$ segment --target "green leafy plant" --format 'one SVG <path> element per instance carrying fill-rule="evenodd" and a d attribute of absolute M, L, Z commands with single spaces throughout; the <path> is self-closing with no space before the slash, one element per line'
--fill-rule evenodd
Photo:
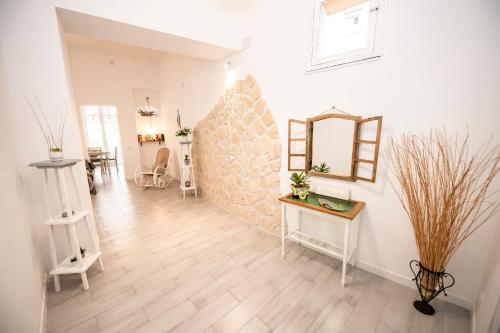
<path fill-rule="evenodd" d="M 291 186 L 295 187 L 296 188 L 300 188 L 309 187 L 310 183 L 309 180 L 309 176 L 307 173 L 303 172 L 302 172 L 299 174 L 298 174 L 294 172 L 291 176 L 290 179 L 292 182 Z"/>
<path fill-rule="evenodd" d="M 327 162 L 321 162 L 319 166 L 318 165 L 314 165 L 312 168 L 314 171 L 322 173 L 328 173 L 330 171 L 330 167 L 325 163 Z"/>
<path fill-rule="evenodd" d="M 187 127 L 180 129 L 176 132 L 176 136 L 187 136 L 187 135 L 192 133 L 192 129 Z"/>
<path fill-rule="evenodd" d="M 290 179 L 292 183 L 290 186 L 294 196 L 296 197 L 300 197 L 301 199 L 305 199 L 309 193 L 309 187 L 310 183 L 309 180 L 309 176 L 306 172 L 302 172 L 298 174 L 294 172 L 291 176 Z"/>

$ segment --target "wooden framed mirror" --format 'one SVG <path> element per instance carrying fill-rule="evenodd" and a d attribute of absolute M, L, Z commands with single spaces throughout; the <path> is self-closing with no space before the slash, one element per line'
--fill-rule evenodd
<path fill-rule="evenodd" d="M 350 181 L 360 180 L 364 181 L 375 182 L 376 176 L 382 120 L 381 116 L 365 118 L 357 116 L 338 114 L 325 114 L 302 121 L 293 119 L 289 120 L 288 155 L 288 170 L 293 171 L 308 171 L 310 175 L 315 176 Z"/>

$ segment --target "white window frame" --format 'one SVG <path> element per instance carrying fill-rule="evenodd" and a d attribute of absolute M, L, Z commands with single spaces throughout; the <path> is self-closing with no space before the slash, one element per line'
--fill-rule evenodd
<path fill-rule="evenodd" d="M 367 48 L 323 58 L 318 58 L 319 48 L 320 23 L 321 3 L 325 0 L 314 0 L 314 10 L 312 30 L 312 46 L 306 73 L 312 73 L 337 68 L 353 64 L 380 59 L 383 53 L 383 41 L 384 39 L 388 0 L 369 0 L 371 9 L 370 14 L 370 20 L 369 24 L 370 28 Z"/>

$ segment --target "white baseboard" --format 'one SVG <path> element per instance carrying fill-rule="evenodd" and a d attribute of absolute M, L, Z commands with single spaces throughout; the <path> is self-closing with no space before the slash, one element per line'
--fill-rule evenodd
<path fill-rule="evenodd" d="M 356 266 L 369 272 L 388 279 L 397 283 L 407 286 L 411 288 L 415 288 L 415 284 L 409 276 L 404 276 L 400 274 L 393 272 L 387 270 L 376 266 L 361 260 L 356 260 Z M 437 297 L 442 300 L 456 305 L 469 310 L 473 312 L 473 303 L 467 299 L 449 292 L 447 292 L 448 296 L 445 296 L 442 294 Z"/>

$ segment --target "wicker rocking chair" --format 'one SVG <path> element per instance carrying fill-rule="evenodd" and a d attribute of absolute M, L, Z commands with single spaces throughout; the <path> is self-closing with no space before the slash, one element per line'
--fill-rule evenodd
<path fill-rule="evenodd" d="M 151 169 L 140 166 L 136 167 L 134 180 L 137 185 L 144 187 L 154 187 L 162 189 L 168 186 L 172 182 L 172 177 L 168 176 L 168 171 L 171 159 L 170 152 L 168 148 L 160 148 L 157 153 L 155 161 Z"/>

